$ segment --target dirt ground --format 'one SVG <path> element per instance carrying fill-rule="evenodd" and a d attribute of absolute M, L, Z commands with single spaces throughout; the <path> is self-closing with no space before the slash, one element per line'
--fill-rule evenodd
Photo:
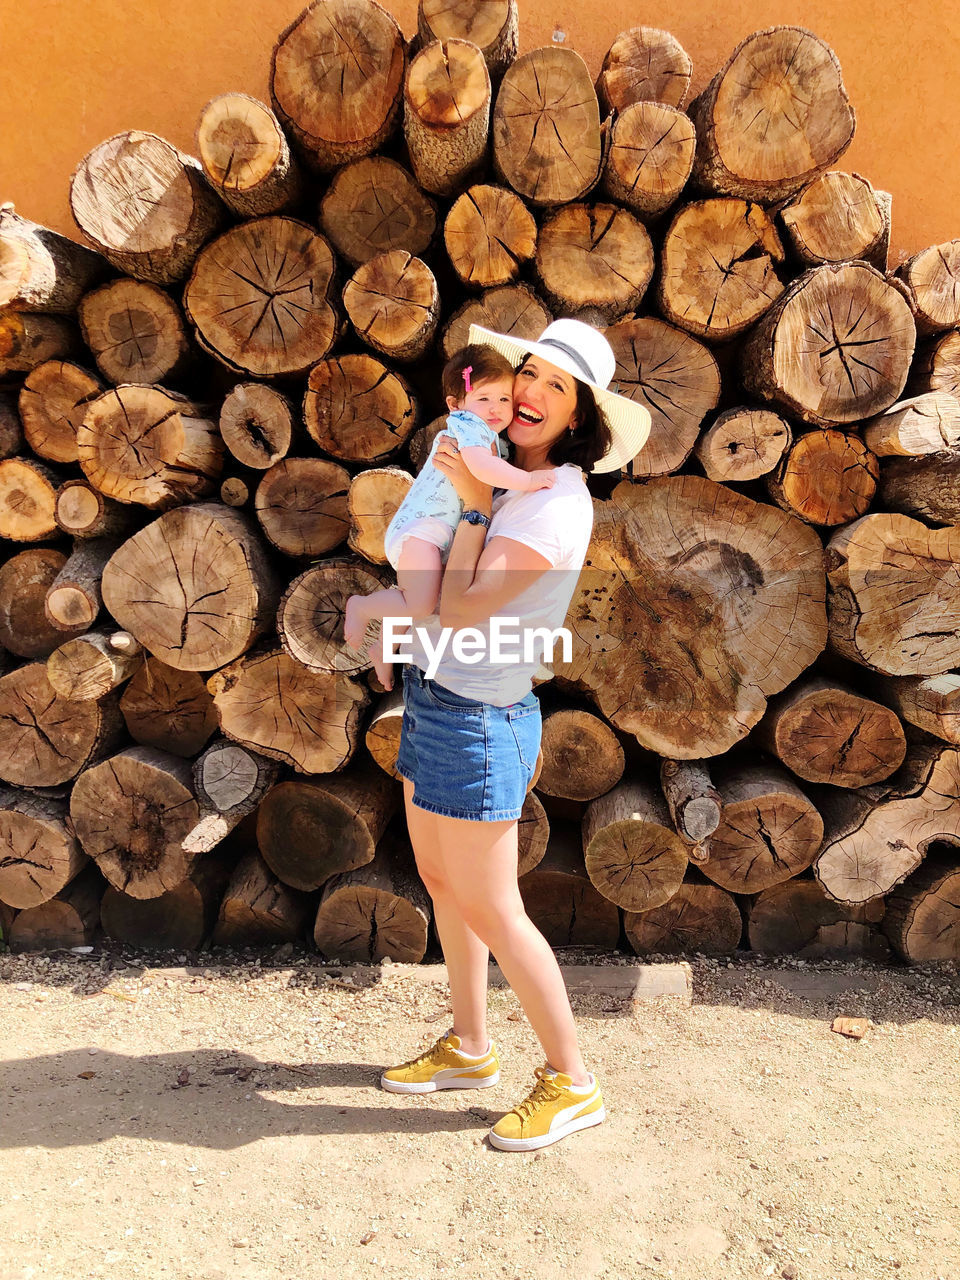
<path fill-rule="evenodd" d="M 151 958 L 98 952 L 90 956 L 0 956 L 0 1131 L 7 1154 L 0 1169 L 0 1275 L 5 1280 L 88 1280 L 157 1277 L 197 1280 L 353 1280 L 379 1273 L 402 1280 L 432 1280 L 458 1271 L 474 1280 L 638 1280 L 782 1277 L 786 1280 L 957 1280 L 960 1275 L 960 972 L 955 965 L 911 970 L 849 963 L 694 960 L 691 996 L 636 1002 L 595 994 L 574 996 L 587 1062 L 600 1078 L 609 1115 L 606 1123 L 535 1154 L 498 1153 L 484 1139 L 490 1123 L 526 1093 L 539 1058 L 534 1038 L 509 990 L 491 991 L 491 1031 L 502 1052 L 502 1082 L 490 1090 L 401 1098 L 377 1089 L 380 1068 L 425 1048 L 450 1025 L 443 971 L 397 967 L 330 974 L 312 956 L 284 953 L 261 964 L 219 955 Z M 859 1042 L 830 1030 L 838 1013 L 872 1020 Z"/>

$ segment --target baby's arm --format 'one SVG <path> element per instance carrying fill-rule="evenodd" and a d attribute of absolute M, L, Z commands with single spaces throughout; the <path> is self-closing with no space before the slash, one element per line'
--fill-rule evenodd
<path fill-rule="evenodd" d="M 553 487 L 555 480 L 553 471 L 542 470 L 530 472 L 525 471 L 494 455 L 482 446 L 469 446 L 460 449 L 460 455 L 468 469 L 475 477 L 496 488 L 526 491 L 532 491 Z"/>

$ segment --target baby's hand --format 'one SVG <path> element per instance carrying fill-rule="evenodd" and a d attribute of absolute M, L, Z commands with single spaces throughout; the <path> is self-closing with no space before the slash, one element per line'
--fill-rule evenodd
<path fill-rule="evenodd" d="M 530 491 L 534 491 L 552 488 L 555 483 L 555 472 L 551 470 L 544 470 L 530 473 L 531 482 Z"/>

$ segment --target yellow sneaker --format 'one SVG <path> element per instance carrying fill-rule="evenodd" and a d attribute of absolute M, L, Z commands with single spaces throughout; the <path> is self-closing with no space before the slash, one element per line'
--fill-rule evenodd
<path fill-rule="evenodd" d="M 591 1085 L 578 1090 L 573 1088 L 571 1077 L 562 1073 L 553 1073 L 538 1067 L 535 1073 L 539 1081 L 526 1099 L 499 1120 L 488 1134 L 492 1146 L 505 1150 L 527 1151 L 541 1148 L 578 1131 L 601 1123 L 606 1117 L 601 1091 L 595 1077 L 591 1076 Z"/>
<path fill-rule="evenodd" d="M 425 1093 L 444 1089 L 489 1087 L 498 1083 L 500 1074 L 496 1047 L 491 1040 L 487 1053 L 478 1057 L 471 1057 L 459 1051 L 460 1039 L 450 1031 L 435 1043 L 433 1047 L 413 1060 L 388 1069 L 382 1074 L 380 1082 L 383 1089 L 397 1093 Z"/>

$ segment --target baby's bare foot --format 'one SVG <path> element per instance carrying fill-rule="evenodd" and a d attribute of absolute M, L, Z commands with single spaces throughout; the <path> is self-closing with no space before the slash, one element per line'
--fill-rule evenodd
<path fill-rule="evenodd" d="M 370 618 L 366 606 L 366 597 L 359 595 L 351 595 L 346 602 L 344 622 L 344 637 L 346 644 L 355 649 L 361 648 Z"/>
<path fill-rule="evenodd" d="M 370 655 L 376 675 L 381 684 L 386 691 L 392 691 L 394 682 L 394 665 L 384 660 L 382 654 L 382 647 L 379 639 L 371 646 Z"/>

